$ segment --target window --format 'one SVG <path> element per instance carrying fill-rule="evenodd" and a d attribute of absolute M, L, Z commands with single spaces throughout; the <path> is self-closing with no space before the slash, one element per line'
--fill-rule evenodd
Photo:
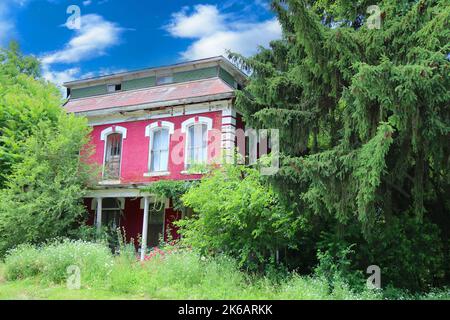
<path fill-rule="evenodd" d="M 169 130 L 166 128 L 162 128 L 160 129 L 154 130 L 151 139 L 150 171 L 151 172 L 158 172 L 167 171 L 168 169 L 169 142 Z"/>
<path fill-rule="evenodd" d="M 119 179 L 120 177 L 121 153 L 123 140 L 125 140 L 127 136 L 127 129 L 124 127 L 114 125 L 101 131 L 100 135 L 100 139 L 105 142 L 104 147 L 103 176 L 104 179 Z"/>
<path fill-rule="evenodd" d="M 103 198 L 102 201 L 102 216 L 101 220 L 103 226 L 107 227 L 108 229 L 112 231 L 120 227 L 120 218 L 121 218 L 124 199 L 122 198 Z M 95 225 L 97 218 L 97 214 L 95 217 Z M 95 202 L 95 206 L 97 205 Z"/>
<path fill-rule="evenodd" d="M 173 75 L 171 74 L 161 74 L 156 77 L 156 85 L 160 85 L 172 83 L 173 81 Z"/>
<path fill-rule="evenodd" d="M 197 123 L 188 127 L 188 135 L 187 156 L 186 167 L 189 168 L 195 164 L 205 164 L 207 161 L 207 135 L 208 129 L 207 124 L 201 123 Z"/>
<path fill-rule="evenodd" d="M 208 134 L 209 130 L 212 130 L 213 122 L 212 118 L 200 116 L 196 116 L 187 119 L 181 123 L 181 132 L 186 134 L 185 159 L 185 165 L 186 169 L 192 168 L 193 165 L 198 164 L 207 164 Z"/>
<path fill-rule="evenodd" d="M 118 91 L 122 90 L 121 89 L 121 84 L 111 84 L 107 85 L 107 92 L 110 93 Z"/>
<path fill-rule="evenodd" d="M 108 179 L 118 179 L 120 176 L 120 163 L 122 144 L 122 134 L 118 133 L 112 133 L 107 136 L 106 151 L 105 157 L 104 172 L 104 177 Z"/>
<path fill-rule="evenodd" d="M 156 176 L 165 175 L 169 174 L 168 169 L 169 149 L 170 139 L 170 135 L 174 133 L 174 123 L 167 121 L 157 121 L 148 125 L 145 129 L 145 136 L 149 137 L 149 157 L 148 172 L 143 175 L 146 176 Z"/>

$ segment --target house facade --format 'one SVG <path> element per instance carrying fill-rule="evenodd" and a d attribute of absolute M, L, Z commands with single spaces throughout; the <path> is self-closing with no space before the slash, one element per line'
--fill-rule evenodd
<path fill-rule="evenodd" d="M 244 129 L 243 121 L 233 105 L 235 92 L 245 84 L 246 76 L 224 57 L 214 57 L 173 65 L 122 73 L 65 83 L 69 98 L 64 107 L 67 112 L 86 117 L 92 129 L 91 142 L 93 149 L 91 160 L 102 168 L 97 184 L 86 194 L 85 203 L 90 213 L 90 222 L 100 228 L 106 225 L 113 228 L 124 228 L 128 240 L 141 238 L 140 254 L 142 259 L 148 248 L 158 245 L 159 239 L 180 238 L 173 222 L 183 218 L 189 211 L 178 212 L 172 208 L 172 199 L 158 199 L 144 190 L 146 186 L 160 180 L 199 180 L 202 175 L 194 170 L 197 164 L 219 164 L 231 158 L 237 142 L 236 130 Z"/>

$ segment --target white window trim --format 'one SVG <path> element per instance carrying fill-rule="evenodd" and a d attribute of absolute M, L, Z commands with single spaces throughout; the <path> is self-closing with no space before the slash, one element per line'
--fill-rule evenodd
<path fill-rule="evenodd" d="M 106 84 L 106 87 L 107 93 L 113 93 L 122 91 L 122 89 L 118 90 L 115 89 L 115 88 L 117 85 L 121 85 L 122 87 L 122 83 L 120 82 L 116 82 L 118 83 L 110 83 Z M 111 86 L 114 86 L 114 89 L 113 91 L 109 91 L 109 87 Z"/>
<path fill-rule="evenodd" d="M 111 126 L 101 131 L 101 133 L 100 137 L 103 142 L 104 140 L 104 153 L 102 167 L 102 180 L 104 176 L 105 166 L 106 157 L 107 143 L 107 137 L 111 134 L 116 133 L 120 133 L 122 138 L 121 144 L 120 157 L 119 178 L 120 180 L 122 163 L 123 147 L 124 143 L 123 143 L 127 136 L 127 129 L 123 127 L 119 126 Z"/>
<path fill-rule="evenodd" d="M 119 126 L 111 126 L 101 131 L 101 139 L 102 141 L 106 141 L 106 138 L 109 134 L 114 133 L 121 133 L 122 135 L 122 139 L 126 139 L 127 135 L 127 129 L 123 127 Z"/>
<path fill-rule="evenodd" d="M 206 124 L 207 128 L 207 135 L 206 152 L 207 156 L 206 163 L 208 162 L 208 154 L 209 148 L 208 141 L 209 131 L 213 129 L 212 128 L 213 121 L 211 118 L 207 117 L 198 117 L 194 116 L 182 122 L 181 127 L 181 132 L 186 134 L 185 135 L 185 154 L 184 165 L 185 169 L 187 169 L 188 159 L 188 144 L 189 140 L 188 133 L 188 128 L 193 125 L 200 124 Z M 186 170 L 183 171 L 186 172 Z"/>
<path fill-rule="evenodd" d="M 158 121 L 146 126 L 145 131 L 145 135 L 146 137 L 150 137 L 152 131 L 159 128 L 164 127 L 169 129 L 169 133 L 170 135 L 174 133 L 174 124 L 171 122 L 166 121 L 162 121 L 158 122 Z M 159 123 L 162 125 L 158 126 L 158 124 Z"/>
<path fill-rule="evenodd" d="M 148 177 L 168 175 L 171 173 L 168 171 L 170 156 L 170 146 L 171 136 L 174 132 L 174 123 L 167 121 L 157 121 L 146 126 L 145 131 L 145 136 L 150 138 L 149 139 L 148 165 L 147 171 L 144 175 L 144 177 Z M 168 132 L 168 145 L 169 149 L 168 153 L 167 170 L 163 171 L 150 171 L 151 165 L 151 153 L 153 145 L 153 136 L 155 131 L 167 128 Z"/>
<path fill-rule="evenodd" d="M 194 124 L 202 123 L 207 125 L 207 131 L 212 130 L 212 126 L 213 122 L 211 118 L 207 117 L 203 117 L 199 116 L 201 117 L 192 117 L 182 122 L 181 127 L 181 132 L 183 133 L 187 133 L 187 128 Z M 198 118 L 198 120 L 196 123 L 195 119 Z"/>

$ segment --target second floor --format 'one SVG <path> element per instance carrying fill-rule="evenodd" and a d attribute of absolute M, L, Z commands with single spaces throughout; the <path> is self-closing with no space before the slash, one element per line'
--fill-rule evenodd
<path fill-rule="evenodd" d="M 183 115 L 153 118 L 149 119 L 97 125 L 93 126 L 91 134 L 91 143 L 93 147 L 92 161 L 101 167 L 102 183 L 106 185 L 146 183 L 161 179 L 198 179 L 201 175 L 197 173 L 196 168 L 207 164 L 212 165 L 221 163 L 226 152 L 232 150 L 236 144 L 234 133 L 230 132 L 229 128 L 244 127 L 240 117 L 233 109 L 226 109 L 221 110 L 197 112 Z"/>
<path fill-rule="evenodd" d="M 200 178 L 201 174 L 194 169 L 199 166 L 219 163 L 232 152 L 236 145 L 236 129 L 245 129 L 241 117 L 233 107 L 235 90 L 242 79 L 242 74 L 225 59 L 220 57 L 157 69 L 152 69 L 72 82 L 66 85 L 72 94 L 65 106 L 67 111 L 79 115 L 86 116 L 92 128 L 91 143 L 93 148 L 92 161 L 101 167 L 100 185 L 121 185 L 144 184 L 161 179 L 191 180 Z M 99 86 L 108 87 L 115 83 L 125 83 L 125 79 L 136 82 L 147 79 L 151 73 L 156 75 L 165 74 L 177 75 L 183 74 L 185 81 L 168 79 L 160 84 L 151 83 L 141 88 L 124 90 L 120 85 L 110 92 L 98 94 L 94 89 Z M 223 79 L 223 68 L 235 80 Z M 212 69 L 216 70 L 215 75 L 205 71 Z"/>

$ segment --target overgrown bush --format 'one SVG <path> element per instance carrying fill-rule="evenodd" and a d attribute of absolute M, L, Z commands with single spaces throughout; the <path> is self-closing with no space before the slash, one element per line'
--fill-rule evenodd
<path fill-rule="evenodd" d="M 0 49 L 0 258 L 8 250 L 22 243 L 30 243 L 37 244 L 56 237 L 66 236 L 78 227 L 87 214 L 83 202 L 83 196 L 87 185 L 91 179 L 96 177 L 94 168 L 86 161 L 90 154 L 90 148 L 86 146 L 89 140 L 89 129 L 86 119 L 67 114 L 61 106 L 63 102 L 59 90 L 53 85 L 39 77 L 39 64 L 33 57 L 23 57 L 14 44 L 10 49 Z"/>
<path fill-rule="evenodd" d="M 382 287 L 386 288 L 390 287 L 389 292 L 396 288 L 406 289 L 412 292 L 423 292 L 442 284 L 445 269 L 444 258 L 444 249 L 440 240 L 438 227 L 425 218 L 421 221 L 414 217 L 405 216 L 400 218 L 392 217 L 387 220 L 377 222 L 375 226 L 370 239 L 364 239 L 357 231 L 357 222 L 352 223 L 340 233 L 322 233 L 318 246 L 318 257 L 319 263 L 315 270 L 317 275 L 330 279 L 336 276 L 343 278 L 354 287 L 359 287 L 365 283 L 364 279 L 368 277 L 366 270 L 371 265 L 380 266 Z"/>
<path fill-rule="evenodd" d="M 277 195 L 263 179 L 258 170 L 241 166 L 228 165 L 213 171 L 202 179 L 199 185 L 190 188 L 182 198 L 185 205 L 192 208 L 196 214 L 192 219 L 188 219 L 179 223 L 183 237 L 183 242 L 204 253 L 224 253 L 238 259 L 239 265 L 252 270 L 260 270 L 275 262 L 276 252 L 294 244 L 293 238 L 298 226 L 290 211 L 286 210 L 281 204 Z"/>

